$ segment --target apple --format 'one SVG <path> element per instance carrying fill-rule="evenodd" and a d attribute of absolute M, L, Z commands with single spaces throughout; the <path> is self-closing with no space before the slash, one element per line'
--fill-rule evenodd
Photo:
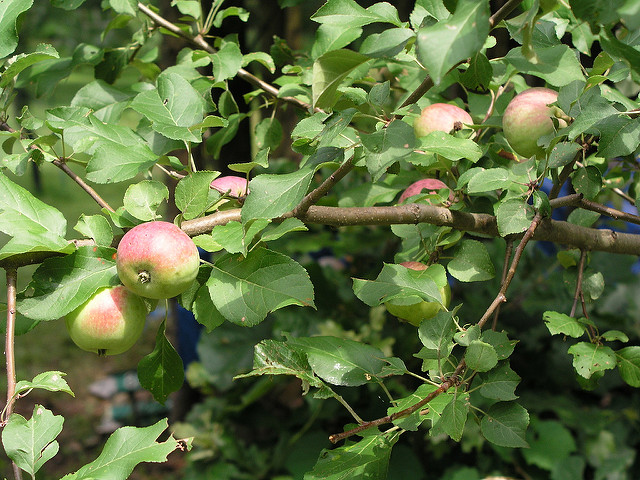
<path fill-rule="evenodd" d="M 433 318 L 439 311 L 448 308 L 451 298 L 451 291 L 448 283 L 439 289 L 442 300 L 442 303 L 435 301 L 420 301 L 416 303 L 403 305 L 399 304 L 395 304 L 391 301 L 384 304 L 388 312 L 400 319 L 405 321 L 415 326 L 419 326 L 422 321 Z M 426 270 L 427 266 L 419 262 L 413 261 L 401 262 L 400 265 L 413 270 Z"/>
<path fill-rule="evenodd" d="M 424 108 L 419 116 L 414 121 L 414 130 L 416 137 L 422 137 L 434 131 L 442 131 L 448 133 L 454 130 L 459 130 L 463 128 L 463 124 L 474 124 L 471 116 L 463 109 L 454 105 L 443 103 L 435 103 Z"/>
<path fill-rule="evenodd" d="M 72 340 L 81 349 L 104 355 L 114 355 L 122 353 L 131 348 L 140 336 L 144 328 L 147 311 L 147 307 L 141 298 L 123 286 L 117 286 L 100 288 L 82 305 L 67 315 L 65 321 L 67 329 Z"/>
<path fill-rule="evenodd" d="M 551 117 L 558 118 L 559 126 L 564 127 L 568 123 L 561 117 L 565 117 L 564 113 L 557 107 L 549 105 L 557 101 L 558 92 L 542 87 L 534 87 L 526 90 L 515 96 L 508 105 L 503 115 L 502 124 L 504 134 L 511 147 L 520 156 L 527 158 L 545 153 L 542 147 L 538 146 L 539 138 L 554 131 L 554 124 Z"/>
<path fill-rule="evenodd" d="M 186 291 L 197 277 L 200 261 L 199 254 L 196 246 L 189 236 L 184 233 L 181 229 L 172 223 L 161 221 L 153 221 L 138 225 L 125 233 L 120 242 L 117 250 L 116 261 L 117 273 L 122 283 L 135 293 L 143 297 L 155 299 L 172 298 Z"/>
<path fill-rule="evenodd" d="M 210 187 L 222 193 L 234 198 L 239 198 L 247 195 L 249 192 L 247 179 L 242 177 L 229 175 L 231 176 L 224 176 L 216 178 L 211 182 Z"/>
<path fill-rule="evenodd" d="M 422 193 L 424 189 L 429 193 L 436 193 L 440 190 L 445 188 L 450 190 L 449 196 L 449 200 L 451 203 L 454 199 L 453 193 L 445 183 L 440 180 L 432 178 L 426 178 L 417 181 L 408 186 L 401 195 L 398 201 L 400 203 L 413 196 Z M 432 203 L 429 199 L 427 203 Z"/>

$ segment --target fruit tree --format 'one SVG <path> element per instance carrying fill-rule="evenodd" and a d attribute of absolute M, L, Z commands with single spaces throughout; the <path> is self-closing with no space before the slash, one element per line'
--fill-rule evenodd
<path fill-rule="evenodd" d="M 164 320 L 152 326 L 156 345 L 136 359 L 139 384 L 162 405 L 188 389 L 200 395 L 183 418 L 115 429 L 96 458 L 75 466 L 63 479 L 123 479 L 151 464 L 179 455 L 185 470 L 174 478 L 266 479 L 419 478 L 640 479 L 640 284 L 637 258 L 640 253 L 640 8 L 638 0 L 267 0 L 49 0 L 0 0 L 0 266 L 6 273 L 6 401 L 0 418 L 7 477 L 44 476 L 52 458 L 68 453 L 57 441 L 65 419 L 39 403 L 29 417 L 15 411 L 35 389 L 51 396 L 73 394 L 63 372 L 45 367 L 35 378 L 16 378 L 16 351 L 24 340 L 49 347 L 38 331 L 49 321 L 65 326 L 87 359 L 107 361 L 136 343 L 148 311 L 164 312 Z M 44 197 L 39 186 L 60 176 L 63 192 L 77 192 L 72 202 Z M 199 334 L 198 344 L 176 346 L 188 320 Z"/>

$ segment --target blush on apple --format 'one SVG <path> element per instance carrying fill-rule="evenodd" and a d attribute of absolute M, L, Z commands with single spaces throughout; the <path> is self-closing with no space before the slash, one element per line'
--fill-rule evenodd
<path fill-rule="evenodd" d="M 454 105 L 443 103 L 435 103 L 424 108 L 419 116 L 414 121 L 414 132 L 417 137 L 425 136 L 434 131 L 441 131 L 449 133 L 453 130 L 461 130 L 465 124 L 474 124 L 471 116 L 463 109 Z"/>
<path fill-rule="evenodd" d="M 407 199 L 413 196 L 423 193 L 436 193 L 440 190 L 445 188 L 450 190 L 449 197 L 449 201 L 453 202 L 454 198 L 454 194 L 445 183 L 440 180 L 432 178 L 426 178 L 417 181 L 408 186 L 403 192 L 399 198 L 398 203 L 402 203 Z M 431 201 L 427 202 L 431 204 Z"/>
<path fill-rule="evenodd" d="M 196 246 L 188 235 L 172 223 L 161 221 L 153 221 L 136 226 L 127 232 L 119 243 L 116 260 L 117 272 L 122 283 L 128 288 L 140 296 L 154 299 L 171 298 L 185 292 L 197 277 L 200 262 L 199 254 Z"/>
<path fill-rule="evenodd" d="M 147 311 L 147 307 L 141 298 L 121 285 L 113 287 L 106 287 L 98 290 L 82 305 L 67 315 L 65 320 L 67 329 L 72 340 L 81 349 L 104 355 L 113 355 L 123 353 L 132 347 L 140 336 L 144 327 Z"/>
<path fill-rule="evenodd" d="M 441 310 L 448 308 L 451 300 L 451 290 L 448 283 L 439 289 L 442 301 L 420 301 L 416 303 L 409 304 L 393 303 L 393 300 L 385 303 L 388 312 L 396 317 L 409 323 L 415 326 L 419 326 L 422 321 L 433 318 Z M 419 262 L 413 261 L 399 263 L 403 266 L 410 269 L 419 271 L 427 269 L 427 266 Z"/>
<path fill-rule="evenodd" d="M 239 198 L 247 195 L 249 192 L 247 179 L 239 176 L 223 176 L 215 179 L 211 182 L 210 187 L 222 193 L 234 198 Z"/>
<path fill-rule="evenodd" d="M 559 127 L 568 125 L 564 119 L 564 113 L 557 107 L 549 105 L 557 101 L 558 92 L 550 89 L 541 87 L 534 87 L 526 90 L 515 96 L 508 105 L 503 115 L 502 124 L 505 137 L 515 152 L 522 157 L 529 158 L 535 155 L 545 154 L 543 148 L 538 145 L 538 140 L 543 136 L 553 132 L 555 127 L 551 117 L 558 118 Z"/>

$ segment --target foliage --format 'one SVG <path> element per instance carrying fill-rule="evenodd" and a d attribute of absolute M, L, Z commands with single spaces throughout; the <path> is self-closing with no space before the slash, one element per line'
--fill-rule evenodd
<path fill-rule="evenodd" d="M 89 44 L 66 34 L 66 42 L 19 47 L 28 13 L 42 11 L 33 1 L 6 0 L 0 3 L 0 265 L 7 272 L 7 403 L 3 412 L 3 447 L 16 468 L 34 477 L 43 464 L 56 455 L 63 418 L 37 404 L 30 420 L 11 412 L 17 399 L 35 388 L 73 394 L 59 371 L 16 382 L 12 356 L 16 318 L 36 335 L 38 322 L 58 321 L 101 288 L 119 283 L 113 258 L 121 232 L 164 216 L 179 225 L 212 260 L 203 262 L 190 289 L 176 299 L 205 328 L 198 346 L 199 361 L 188 365 L 186 380 L 207 397 L 173 428 L 178 436 L 195 437 L 184 478 L 425 478 L 426 470 L 444 479 L 523 475 L 528 478 L 638 478 L 639 284 L 634 256 L 639 252 L 640 12 L 634 0 L 511 0 L 498 10 L 488 0 L 386 2 L 326 1 L 325 3 L 281 1 L 256 12 L 220 1 L 174 0 L 167 9 L 127 0 L 101 2 L 109 21 Z M 191 440 L 156 440 L 168 426 L 122 427 L 108 439 L 99 458 L 63 478 L 127 478 L 140 462 L 163 462 L 171 451 L 191 449 Z M 552 133 L 537 139 L 544 153 L 531 158 L 518 158 L 502 133 L 501 119 L 509 100 L 531 85 L 558 90 L 557 107 L 565 114 Z M 33 164 L 41 172 L 60 169 L 101 208 L 101 213 L 70 218 L 18 184 Z M 161 322 L 154 350 L 138 362 L 139 382 L 162 403 L 183 384 L 183 366 Z M 275 35 L 267 50 L 238 34 L 263 13 L 283 19 L 289 10 L 306 16 L 304 25 L 316 33 L 308 48 L 294 48 L 298 40 Z M 436 102 L 453 103 L 470 111 L 474 124 L 417 137 L 411 124 L 423 107 Z M 404 305 L 441 300 L 440 288 L 452 284 L 453 304 L 415 328 L 391 318 L 382 305 L 391 300 Z M 418 178 L 439 177 L 454 192 L 425 192 L 397 205 L 398 194 Z M 217 176 L 236 172 L 248 179 L 248 196 L 234 198 L 209 187 Z M 73 19 L 96 7 L 85 1 L 51 1 L 51 8 Z M 47 95 L 70 78 L 80 78 L 81 86 L 68 98 L 55 102 Z M 122 205 L 111 206 L 99 194 L 108 184 L 126 183 Z M 25 291 L 14 291 L 23 266 L 38 265 Z M 398 265 L 402 261 L 422 261 L 430 267 L 418 273 Z"/>

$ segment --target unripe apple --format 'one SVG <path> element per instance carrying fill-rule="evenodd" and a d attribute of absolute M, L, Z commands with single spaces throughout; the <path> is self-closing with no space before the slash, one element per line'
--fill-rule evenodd
<path fill-rule="evenodd" d="M 226 194 L 231 197 L 236 198 L 246 196 L 249 192 L 247 179 L 239 176 L 224 176 L 214 179 L 209 186 L 223 194 Z"/>
<path fill-rule="evenodd" d="M 432 318 L 441 310 L 448 308 L 451 298 L 451 291 L 448 283 L 439 289 L 442 301 L 441 303 L 436 301 L 420 301 L 416 303 L 404 305 L 400 304 L 395 304 L 391 301 L 384 304 L 388 312 L 400 319 L 405 321 L 415 326 L 419 326 L 422 321 L 428 319 Z M 413 270 L 424 270 L 428 267 L 420 262 L 410 261 L 400 263 L 400 265 Z"/>
<path fill-rule="evenodd" d="M 416 137 L 422 137 L 434 131 L 442 131 L 448 133 L 454 130 L 458 130 L 462 129 L 464 124 L 473 124 L 473 120 L 469 114 L 461 108 L 451 104 L 441 103 L 435 103 L 424 108 L 419 116 L 414 121 L 414 130 Z"/>
<path fill-rule="evenodd" d="M 426 193 L 436 193 L 442 189 L 449 189 L 449 188 L 445 183 L 440 180 L 432 178 L 426 178 L 417 181 L 408 186 L 401 195 L 398 201 L 400 203 L 411 197 L 419 194 L 426 190 Z M 449 198 L 449 201 L 453 202 L 454 198 L 453 192 L 450 189 Z M 432 202 L 428 200 L 428 204 Z"/>
<path fill-rule="evenodd" d="M 551 117 L 557 117 L 560 127 L 568 125 L 561 117 L 565 114 L 557 107 L 548 106 L 557 101 L 558 92 L 541 86 L 528 89 L 517 95 L 510 101 L 504 113 L 502 121 L 503 131 L 507 140 L 516 153 L 523 157 L 529 158 L 535 155 L 544 153 L 543 149 L 537 143 L 540 138 L 554 131 L 554 125 Z"/>
<path fill-rule="evenodd" d="M 66 326 L 73 342 L 82 349 L 103 355 L 113 355 L 122 353 L 131 348 L 140 336 L 144 327 L 147 311 L 147 307 L 141 298 L 121 285 L 101 288 L 92 295 L 89 300 L 66 316 Z"/>
<path fill-rule="evenodd" d="M 154 221 L 138 225 L 127 232 L 119 243 L 116 260 L 117 271 L 121 282 L 135 293 L 143 297 L 155 299 L 172 298 L 186 291 L 193 282 L 197 276 L 200 262 L 198 250 L 192 239 L 178 227 L 172 223 L 161 221 Z"/>

